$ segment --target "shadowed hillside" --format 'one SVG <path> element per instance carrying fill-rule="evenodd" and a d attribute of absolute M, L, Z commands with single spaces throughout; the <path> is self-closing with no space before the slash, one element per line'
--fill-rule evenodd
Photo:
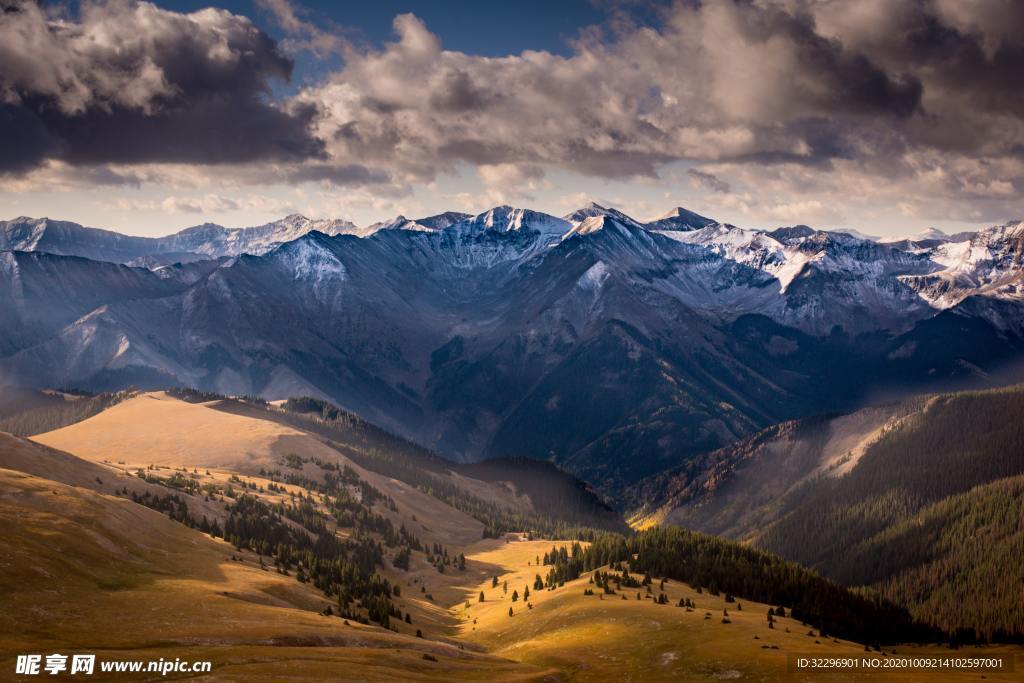
<path fill-rule="evenodd" d="M 1024 386 L 1004 389 L 930 396 L 843 416 L 786 423 L 640 483 L 630 494 L 634 523 L 667 522 L 744 539 L 850 585 L 871 586 L 910 608 L 914 615 L 962 638 L 1011 639 L 1024 636 L 1024 583 L 1018 558 L 1024 557 L 1024 499 L 1018 493 L 1024 471 Z"/>
<path fill-rule="evenodd" d="M 524 458 L 501 458 L 474 463 L 453 463 L 412 442 L 392 434 L 350 413 L 322 400 L 305 397 L 290 399 L 282 403 L 280 412 L 268 406 L 265 417 L 317 433 L 368 469 L 397 478 L 411 485 L 424 487 L 459 507 L 456 498 L 467 498 L 452 487 L 450 480 L 454 474 L 456 488 L 468 478 L 508 487 L 516 495 L 526 495 L 533 510 L 541 516 L 533 519 L 503 520 L 494 519 L 490 525 L 492 533 L 532 529 L 545 534 L 566 534 L 570 529 L 555 530 L 556 525 L 590 527 L 625 532 L 627 528 L 619 513 L 613 510 L 587 485 L 551 463 Z M 237 402 L 225 401 L 217 406 L 222 410 L 250 410 Z M 486 500 L 474 501 L 465 500 L 464 505 L 486 506 Z"/>

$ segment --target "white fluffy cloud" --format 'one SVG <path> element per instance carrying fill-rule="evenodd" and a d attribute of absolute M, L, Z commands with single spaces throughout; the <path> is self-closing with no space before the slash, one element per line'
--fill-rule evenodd
<path fill-rule="evenodd" d="M 345 67 L 324 84 L 304 90 L 297 99 L 322 111 L 317 130 L 333 157 L 392 164 L 410 177 L 431 177 L 461 162 L 482 165 L 535 164 L 609 177 L 655 174 L 662 163 L 675 159 L 788 158 L 809 162 L 836 156 L 861 136 L 860 127 L 882 118 L 897 122 L 916 113 L 921 85 L 911 76 L 888 73 L 863 56 L 815 34 L 808 22 L 775 8 L 763 9 L 731 2 L 711 2 L 696 8 L 681 4 L 666 16 L 662 30 L 628 26 L 610 38 L 589 34 L 576 41 L 574 55 L 564 57 L 540 51 L 501 58 L 481 57 L 443 49 L 439 39 L 414 15 L 401 15 L 394 20 L 397 40 L 376 51 L 347 50 Z"/>
<path fill-rule="evenodd" d="M 600 180 L 669 182 L 665 168 L 682 161 L 693 167 L 678 181 L 714 195 L 723 206 L 764 206 L 762 217 L 782 220 L 803 210 L 829 221 L 885 205 L 896 211 L 985 216 L 1024 210 L 1024 91 L 1018 83 L 1024 68 L 1024 4 L 1010 0 L 682 0 L 663 10 L 654 26 L 619 21 L 582 31 L 566 56 L 539 51 L 490 58 L 451 50 L 414 14 L 394 18 L 395 40 L 378 47 L 355 46 L 338 33 L 317 26 L 286 0 L 260 0 L 288 33 L 291 50 L 340 55 L 344 66 L 288 98 L 273 100 L 269 83 L 290 76 L 291 58 L 246 18 L 212 9 L 185 15 L 129 1 L 87 2 L 76 19 L 48 17 L 33 4 L 15 2 L 0 18 L 0 118 L 10 124 L 8 170 L 40 169 L 56 163 L 81 170 L 116 164 L 116 177 L 132 177 L 131 165 L 198 164 L 197 176 L 227 176 L 240 183 L 276 182 L 358 187 L 390 200 L 470 167 L 488 200 L 528 199 L 551 190 L 549 177 L 562 171 Z M 82 137 L 97 130 L 107 147 Z"/>
<path fill-rule="evenodd" d="M 1024 179 L 1012 162 L 1024 153 L 1024 96 L 1009 75 L 1024 71 L 1024 15 L 1001 0 L 974 0 L 971 13 L 955 2 L 907 0 L 855 3 L 820 0 L 742 2 L 707 0 L 699 3 L 681 2 L 666 11 L 658 28 L 618 24 L 614 33 L 591 30 L 577 40 L 570 57 L 535 51 L 495 59 L 451 51 L 413 14 L 395 19 L 396 40 L 378 49 L 347 48 L 344 67 L 323 84 L 305 89 L 297 99 L 318 109 L 317 132 L 331 156 L 385 169 L 399 182 L 421 182 L 452 171 L 459 164 L 475 165 L 489 190 L 501 185 L 498 174 L 560 169 L 597 177 L 625 179 L 658 175 L 667 163 L 685 159 L 702 163 L 689 177 L 714 193 L 726 193 L 733 185 L 731 173 L 755 183 L 757 174 L 792 178 L 787 191 L 799 193 L 799 178 L 829 174 L 840 185 L 853 176 L 866 192 L 895 187 L 924 203 L 932 198 L 918 160 L 940 156 L 963 171 L 974 160 L 969 176 L 945 183 L 941 196 L 974 199 L 1008 198 L 1024 189 Z M 796 205 L 791 194 L 778 206 Z M 840 211 L 817 212 L 835 218 Z"/>

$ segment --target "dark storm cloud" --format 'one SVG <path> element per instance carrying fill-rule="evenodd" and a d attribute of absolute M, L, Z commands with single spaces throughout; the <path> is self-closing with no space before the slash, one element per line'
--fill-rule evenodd
<path fill-rule="evenodd" d="M 446 50 L 437 35 L 411 13 L 395 17 L 395 40 L 380 46 L 355 45 L 315 28 L 285 0 L 263 0 L 293 38 L 342 57 L 343 67 L 289 97 L 275 97 L 270 84 L 290 78 L 292 63 L 277 44 L 243 17 L 212 9 L 185 15 L 134 2 L 86 3 L 79 17 L 57 21 L 27 3 L 0 17 L 0 95 L 4 170 L 25 170 L 49 158 L 84 166 L 170 162 L 233 165 L 240 177 L 265 178 L 270 171 L 286 182 L 413 185 L 468 166 L 489 179 L 519 177 L 512 167 L 532 168 L 531 177 L 556 169 L 605 178 L 655 177 L 671 162 L 686 160 L 735 188 L 735 167 L 763 169 L 784 193 L 784 168 L 802 180 L 804 172 L 873 175 L 894 182 L 920 182 L 947 196 L 1006 198 L 1024 177 L 1018 151 L 1024 144 L 1024 4 L 1016 0 L 688 0 L 657 10 L 658 20 L 637 25 L 620 16 L 605 27 L 581 32 L 567 56 L 534 50 L 498 58 Z M 723 187 L 691 174 L 712 192 Z M 272 171 L 237 170 L 260 163 Z M 872 192 L 871 184 L 861 178 L 861 192 Z"/>
<path fill-rule="evenodd" d="M 879 4 L 860 10 L 859 25 L 874 19 L 875 25 L 889 28 L 866 37 L 862 25 L 839 27 L 840 34 L 846 42 L 870 53 L 877 61 L 911 72 L 918 72 L 932 90 L 953 89 L 972 96 L 978 108 L 986 110 L 1004 110 L 1020 115 L 1024 110 L 1024 91 L 1020 86 L 1024 64 L 1024 3 L 1017 1 L 990 0 L 981 2 L 958 0 L 916 1 L 895 0 L 886 4 Z M 824 20 L 833 18 L 826 7 Z"/>
<path fill-rule="evenodd" d="M 716 193 L 727 193 L 731 190 L 730 185 L 713 174 L 690 168 L 687 171 L 687 175 L 696 183 L 700 186 Z"/>
<path fill-rule="evenodd" d="M 390 179 L 389 174 L 383 171 L 356 164 L 335 165 L 327 164 L 304 164 L 288 174 L 288 179 L 294 182 L 325 182 L 332 185 L 373 185 L 387 183 Z"/>
<path fill-rule="evenodd" d="M 865 54 L 845 49 L 840 41 L 824 37 L 817 32 L 813 15 L 806 12 L 788 12 L 780 7 L 765 6 L 760 8 L 744 3 L 737 3 L 742 9 L 736 12 L 730 25 L 734 32 L 731 38 L 747 45 L 767 44 L 772 41 L 781 41 L 791 46 L 793 59 L 791 77 L 797 83 L 805 82 L 809 85 L 791 91 L 803 104 L 813 106 L 821 112 L 834 111 L 845 114 L 863 112 L 904 117 L 919 110 L 923 86 L 916 77 L 906 72 L 888 73 Z M 756 69 L 756 64 L 747 64 L 748 68 Z"/>
<path fill-rule="evenodd" d="M 244 18 L 213 8 L 188 15 L 165 11 L 144 3 L 83 4 L 79 18 L 55 20 L 31 2 L 7 3 L 7 11 L 0 16 L 0 98 L 4 125 L 0 131 L 0 171 L 23 171 L 51 157 L 81 166 L 108 163 L 180 162 L 204 164 L 242 163 L 256 161 L 297 161 L 325 156 L 323 143 L 311 135 L 310 126 L 317 111 L 309 105 L 278 105 L 272 102 L 271 82 L 288 80 L 293 65 L 268 36 Z"/>
<path fill-rule="evenodd" d="M 60 143 L 47 129 L 44 123 L 32 112 L 22 106 L 0 103 L 0 173 L 26 171 L 36 166 L 49 156 L 58 154 L 60 150 Z"/>

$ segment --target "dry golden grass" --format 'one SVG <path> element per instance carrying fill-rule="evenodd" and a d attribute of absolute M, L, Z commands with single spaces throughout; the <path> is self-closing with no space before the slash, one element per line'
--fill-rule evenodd
<path fill-rule="evenodd" d="M 767 605 L 745 601 L 727 604 L 723 596 L 715 597 L 670 580 L 664 588 L 670 604 L 658 605 L 641 591 L 641 600 L 636 599 L 637 590 L 623 589 L 622 595 L 584 596 L 590 573 L 553 591 L 533 591 L 534 575 L 546 576 L 547 568 L 536 566 L 536 557 L 551 549 L 552 541 L 510 542 L 481 542 L 469 558 L 507 568 L 499 577 L 499 587 L 492 588 L 490 579 L 465 589 L 472 597 L 469 608 L 457 605 L 454 612 L 461 622 L 460 636 L 504 657 L 565 672 L 571 680 L 640 681 L 705 679 L 841 681 L 846 680 L 913 681 L 978 681 L 979 674 L 940 673 L 924 677 L 921 673 L 808 675 L 787 675 L 787 656 L 794 653 L 822 656 L 863 656 L 864 645 L 807 635 L 810 628 L 788 618 L 777 618 L 774 629 L 767 628 Z M 962 648 L 958 654 L 1022 653 L 1019 647 Z M 948 649 L 907 646 L 894 648 L 898 654 L 951 653 Z M 531 610 L 522 602 L 511 602 L 513 588 L 522 596 L 525 585 L 530 585 Z M 698 607 L 691 612 L 676 606 L 679 598 L 690 598 Z M 1020 674 L 987 675 L 988 680 L 1020 680 Z M 487 602 L 476 603 L 482 589 Z M 723 623 L 724 610 L 728 610 L 729 623 Z M 508 580 L 508 594 L 501 588 Z M 511 606 L 515 616 L 507 616 Z"/>
<path fill-rule="evenodd" d="M 102 658 L 157 659 L 161 657 L 213 661 L 215 678 L 234 677 L 259 680 L 320 680 L 347 677 L 363 680 L 538 680 L 551 672 L 435 641 L 396 634 L 373 626 L 345 625 L 341 619 L 317 613 L 327 602 L 312 587 L 258 567 L 255 557 L 176 523 L 158 513 L 125 500 L 9 470 L 0 470 L 0 544 L 6 551 L 0 560 L 0 658 L 7 666 L 19 652 L 95 652 Z M 439 662 L 423 659 L 428 653 Z"/>
<path fill-rule="evenodd" d="M 282 466 L 282 458 L 289 454 L 349 466 L 363 479 L 394 500 L 398 510 L 393 512 L 382 507 L 376 510 L 398 524 L 402 523 L 424 541 L 447 544 L 469 544 L 482 536 L 483 523 L 402 482 L 363 469 L 313 435 L 253 414 L 246 415 L 217 410 L 213 404 L 194 404 L 175 399 L 162 392 L 153 392 L 134 397 L 82 422 L 36 436 L 32 440 L 94 462 L 119 463 L 130 472 L 153 465 L 211 472 L 220 480 L 233 473 L 255 478 L 261 468 L 298 474 L 314 480 L 322 479 L 322 471 L 309 461 L 298 471 Z"/>

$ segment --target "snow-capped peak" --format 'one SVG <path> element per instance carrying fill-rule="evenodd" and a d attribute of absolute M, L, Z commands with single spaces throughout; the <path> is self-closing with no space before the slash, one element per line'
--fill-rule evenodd
<path fill-rule="evenodd" d="M 616 216 L 608 214 L 589 216 L 574 224 L 572 228 L 564 235 L 563 240 L 573 236 L 593 234 L 609 229 L 624 232 L 628 232 L 629 228 L 636 229 L 642 229 L 642 227 L 634 221 L 624 216 L 629 222 L 625 221 Z"/>
<path fill-rule="evenodd" d="M 594 202 L 592 202 L 587 205 L 563 217 L 567 221 L 575 228 L 579 228 L 580 224 L 589 219 L 603 216 L 612 218 L 622 225 L 638 228 L 643 228 L 644 226 L 636 220 L 616 209 L 604 207 Z"/>
<path fill-rule="evenodd" d="M 452 211 L 447 211 L 442 213 L 418 219 L 414 221 L 418 226 L 433 230 L 441 230 L 473 217 L 469 214 Z"/>
<path fill-rule="evenodd" d="M 676 207 L 658 218 L 646 223 L 648 229 L 661 231 L 674 230 L 688 231 L 700 229 L 717 222 L 716 221 L 688 210 L 682 207 Z"/>
<path fill-rule="evenodd" d="M 362 233 L 368 235 L 375 233 L 382 230 L 388 230 L 403 229 L 407 223 L 412 223 L 403 215 L 399 215 L 392 219 L 377 222 L 363 228 Z"/>
<path fill-rule="evenodd" d="M 548 235 L 559 236 L 565 234 L 572 226 L 568 221 L 540 212 L 503 205 L 491 209 L 472 218 L 456 224 L 470 230 L 485 230 L 499 232 L 527 231 Z"/>
<path fill-rule="evenodd" d="M 450 211 L 418 219 L 407 219 L 404 215 L 400 215 L 393 219 L 372 224 L 359 232 L 363 236 L 367 236 L 382 230 L 404 230 L 424 232 L 431 232 L 446 229 L 455 224 L 470 218 L 469 214 Z"/>
<path fill-rule="evenodd" d="M 266 253 L 281 244 L 295 240 L 313 231 L 317 231 L 331 236 L 354 233 L 357 229 L 353 223 L 342 219 L 310 219 L 300 214 L 291 214 L 283 218 L 262 225 L 244 228 L 227 228 L 209 222 L 186 229 L 164 238 L 159 238 L 161 252 L 174 252 L 204 254 L 208 256 L 235 255 L 244 253 L 258 255 Z"/>

